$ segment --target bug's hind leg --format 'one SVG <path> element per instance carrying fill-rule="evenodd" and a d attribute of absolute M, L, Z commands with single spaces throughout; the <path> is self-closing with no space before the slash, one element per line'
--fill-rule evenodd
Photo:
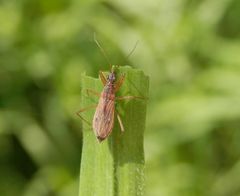
<path fill-rule="evenodd" d="M 92 105 L 90 106 L 89 106 L 78 111 L 76 113 L 82 120 L 90 126 L 91 126 L 91 123 L 86 120 L 85 118 L 80 115 L 80 113 L 81 113 L 89 109 L 94 108 L 98 105 Z"/>
<path fill-rule="evenodd" d="M 124 127 L 120 116 L 117 112 L 117 118 L 120 126 L 121 132 L 124 132 Z"/>

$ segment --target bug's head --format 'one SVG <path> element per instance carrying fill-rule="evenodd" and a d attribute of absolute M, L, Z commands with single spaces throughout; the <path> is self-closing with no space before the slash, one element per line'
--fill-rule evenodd
<path fill-rule="evenodd" d="M 111 73 L 107 76 L 107 80 L 111 83 L 114 83 L 116 79 L 115 74 L 114 72 L 109 72 Z"/>

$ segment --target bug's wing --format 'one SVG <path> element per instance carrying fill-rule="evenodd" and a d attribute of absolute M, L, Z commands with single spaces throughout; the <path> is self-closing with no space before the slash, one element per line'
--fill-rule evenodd
<path fill-rule="evenodd" d="M 93 120 L 93 129 L 99 141 L 101 141 L 108 137 L 108 136 L 112 131 L 114 124 L 114 111 L 115 109 L 113 100 L 108 100 L 107 102 L 101 97 L 98 104 Z"/>

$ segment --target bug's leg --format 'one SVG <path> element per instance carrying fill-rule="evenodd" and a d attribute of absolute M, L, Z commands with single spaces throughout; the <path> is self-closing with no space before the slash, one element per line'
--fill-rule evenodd
<path fill-rule="evenodd" d="M 125 79 L 125 74 L 121 75 L 121 76 L 116 83 L 115 86 L 114 92 L 116 93 L 122 85 Z"/>
<path fill-rule="evenodd" d="M 117 112 L 117 118 L 120 126 L 121 132 L 124 132 L 124 127 L 121 119 L 119 114 Z"/>
<path fill-rule="evenodd" d="M 90 89 L 86 89 L 88 97 L 90 93 L 91 94 L 95 95 L 99 97 L 101 96 L 100 93 L 99 93 L 95 91 Z"/>
<path fill-rule="evenodd" d="M 89 106 L 78 111 L 76 113 L 80 118 L 90 126 L 91 126 L 91 123 L 89 122 L 79 114 L 89 109 L 94 108 L 98 105 L 92 105 L 90 106 Z"/>
<path fill-rule="evenodd" d="M 99 71 L 99 75 L 102 82 L 104 86 L 106 85 L 107 81 L 107 80 L 102 71 Z"/>
<path fill-rule="evenodd" d="M 137 96 L 121 96 L 114 98 L 117 100 L 126 100 L 139 99 L 145 100 L 146 98 L 145 97 Z"/>

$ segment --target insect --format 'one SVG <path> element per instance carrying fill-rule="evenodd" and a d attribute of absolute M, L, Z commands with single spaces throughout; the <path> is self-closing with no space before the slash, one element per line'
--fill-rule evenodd
<path fill-rule="evenodd" d="M 115 95 L 124 82 L 125 76 L 123 73 L 117 81 L 116 77 L 115 66 L 113 66 L 109 63 L 110 67 L 110 72 L 107 76 L 106 78 L 103 73 L 100 70 L 99 75 L 100 79 L 103 84 L 104 88 L 100 94 L 89 89 L 87 89 L 87 94 L 91 93 L 98 96 L 99 97 L 99 101 L 97 105 L 88 107 L 81 110 L 77 112 L 77 115 L 83 120 L 89 124 L 80 114 L 82 112 L 92 107 L 96 107 L 96 110 L 93 119 L 92 126 L 95 134 L 99 142 L 103 141 L 104 140 L 109 136 L 113 129 L 114 125 L 114 118 L 116 114 L 116 116 L 120 126 L 121 132 L 124 132 L 124 127 L 121 118 L 115 109 L 115 102 L 118 100 L 122 100 L 138 98 L 142 99 L 142 97 L 134 96 L 126 96 L 116 97 Z M 107 57 L 105 52 L 98 42 L 94 35 L 94 39 L 96 43 L 104 55 L 108 62 L 109 62 L 110 62 Z"/>

